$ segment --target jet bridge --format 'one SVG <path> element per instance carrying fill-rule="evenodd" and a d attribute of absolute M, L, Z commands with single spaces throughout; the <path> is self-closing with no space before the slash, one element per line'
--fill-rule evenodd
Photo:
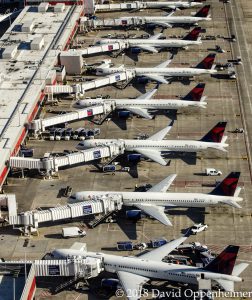
<path fill-rule="evenodd" d="M 146 2 L 135 1 L 133 2 L 122 3 L 104 4 L 96 4 L 95 7 L 95 11 L 98 12 L 108 11 L 112 11 L 119 10 L 117 11 L 126 10 L 136 10 L 148 8 L 152 8 L 154 6 L 150 4 L 152 3 Z"/>
<path fill-rule="evenodd" d="M 28 169 L 36 169 L 40 171 L 44 176 L 51 176 L 53 173 L 58 172 L 59 168 L 63 167 L 72 166 L 76 164 L 86 163 L 95 160 L 103 158 L 107 158 L 117 156 L 124 153 L 125 148 L 123 142 L 119 141 L 115 143 L 111 143 L 101 147 L 98 147 L 81 151 L 64 155 L 59 157 L 52 157 L 52 156 L 45 158 L 38 159 L 21 157 L 10 157 L 9 163 L 9 167 L 13 168 Z"/>
<path fill-rule="evenodd" d="M 121 18 L 111 19 L 105 18 L 107 19 L 89 19 L 86 17 L 82 17 L 80 21 L 80 28 L 88 31 L 89 30 L 90 30 L 101 27 L 123 27 L 132 26 L 136 27 L 139 26 L 147 24 L 144 18 L 137 19 L 139 18 L 134 17 L 125 19 Z"/>
<path fill-rule="evenodd" d="M 130 46 L 129 45 L 127 41 L 120 41 L 116 42 L 112 42 L 108 44 L 104 44 L 92 46 L 88 47 L 84 49 L 74 50 L 68 50 L 67 52 L 78 54 L 82 56 L 86 56 L 96 54 L 107 52 L 118 51 L 126 49 Z"/>
<path fill-rule="evenodd" d="M 108 85 L 116 84 L 126 82 L 130 82 L 135 76 L 135 71 L 133 70 L 127 70 L 113 74 L 108 75 L 94 80 L 84 82 L 80 84 L 70 85 L 50 85 L 46 86 L 44 92 L 49 95 L 58 94 L 76 94 L 80 93 L 84 94 L 86 92 L 85 91 L 94 89 L 102 87 Z"/>
<path fill-rule="evenodd" d="M 50 208 L 46 210 L 36 210 L 13 214 L 7 216 L 6 219 L 9 225 L 14 225 L 19 227 L 24 234 L 28 235 L 32 232 L 36 232 L 38 229 L 41 223 L 51 222 L 63 220 L 83 217 L 93 215 L 99 215 L 99 219 L 97 217 L 95 221 L 99 220 L 103 221 L 104 220 L 104 216 L 107 217 L 114 212 L 122 209 L 123 203 L 121 195 L 110 194 L 106 194 L 106 195 L 93 198 L 89 201 L 87 201 Z M 100 222 L 98 221 L 96 225 Z M 15 206 L 15 202 L 13 205 Z"/>
<path fill-rule="evenodd" d="M 39 119 L 33 120 L 31 124 L 30 125 L 30 129 L 34 130 L 35 132 L 40 131 L 45 131 L 46 126 L 47 127 L 52 126 L 59 124 L 70 122 L 74 121 L 79 120 L 97 115 L 105 114 L 109 113 L 115 109 L 115 103 L 111 102 L 109 103 L 104 102 L 103 104 L 82 109 L 71 112 L 61 115 L 51 117 L 43 119 Z"/>

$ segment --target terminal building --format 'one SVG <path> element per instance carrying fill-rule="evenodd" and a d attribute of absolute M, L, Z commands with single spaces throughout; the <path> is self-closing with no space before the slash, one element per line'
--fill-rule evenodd
<path fill-rule="evenodd" d="M 48 3 L 44 2 L 37 6 L 26 6 L 19 15 L 0 40 L 0 150 L 0 188 L 4 183 L 9 170 L 8 162 L 10 157 L 18 155 L 20 147 L 26 136 L 30 122 L 36 117 L 40 109 L 40 106 L 45 97 L 44 89 L 47 83 L 54 84 L 56 81 L 56 71 L 51 71 L 58 63 L 58 56 L 59 52 L 68 48 L 70 43 L 78 28 L 79 20 L 83 13 L 83 5 L 66 5 L 62 2 L 52 6 Z"/>

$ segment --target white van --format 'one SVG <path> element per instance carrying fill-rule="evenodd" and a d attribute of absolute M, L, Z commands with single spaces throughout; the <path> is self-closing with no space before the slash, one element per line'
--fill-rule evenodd
<path fill-rule="evenodd" d="M 212 168 L 206 168 L 205 170 L 205 174 L 208 176 L 215 176 L 219 175 L 218 176 L 222 175 L 222 172 L 219 170 Z"/>
<path fill-rule="evenodd" d="M 62 228 L 62 236 L 65 238 L 78 237 L 82 237 L 86 236 L 86 232 L 77 227 L 68 227 L 66 228 Z"/>

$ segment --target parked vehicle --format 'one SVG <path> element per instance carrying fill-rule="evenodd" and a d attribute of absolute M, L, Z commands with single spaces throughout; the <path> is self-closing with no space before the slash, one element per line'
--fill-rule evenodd
<path fill-rule="evenodd" d="M 73 132 L 73 128 L 67 128 L 64 133 L 64 135 L 63 135 L 65 140 L 68 141 L 71 139 Z"/>
<path fill-rule="evenodd" d="M 191 229 L 192 234 L 196 234 L 200 232 L 205 231 L 208 227 L 208 225 L 200 223 L 198 224 L 194 224 Z"/>
<path fill-rule="evenodd" d="M 80 137 L 79 136 L 80 132 L 85 128 L 79 128 L 75 130 L 73 135 L 73 139 L 76 140 Z"/>
<path fill-rule="evenodd" d="M 219 170 L 212 168 L 206 168 L 205 170 L 205 174 L 208 176 L 215 176 L 219 175 L 218 176 L 222 175 L 222 172 Z"/>
<path fill-rule="evenodd" d="M 82 237 L 86 236 L 86 232 L 77 227 L 68 227 L 66 228 L 62 228 L 62 236 L 65 238 L 78 237 Z"/>
<path fill-rule="evenodd" d="M 21 156 L 26 157 L 33 157 L 34 149 L 29 148 L 21 147 L 20 152 Z"/>
<path fill-rule="evenodd" d="M 63 128 L 60 129 L 55 132 L 55 140 L 60 141 L 64 135 L 65 129 Z"/>

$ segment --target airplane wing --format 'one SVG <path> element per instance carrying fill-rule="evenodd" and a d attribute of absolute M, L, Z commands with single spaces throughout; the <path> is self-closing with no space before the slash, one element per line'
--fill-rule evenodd
<path fill-rule="evenodd" d="M 141 293 L 142 285 L 148 281 L 149 281 L 149 278 L 139 275 L 134 274 L 129 272 L 122 271 L 118 271 L 117 274 L 121 284 L 126 294 L 128 299 L 132 300 L 136 300 L 140 299 L 141 295 Z"/>
<path fill-rule="evenodd" d="M 158 51 L 155 47 L 146 45 L 138 45 L 137 47 L 145 51 L 151 52 L 154 53 L 158 53 Z"/>
<path fill-rule="evenodd" d="M 148 74 L 144 74 L 144 76 L 154 81 L 161 83 L 168 84 L 169 82 L 163 77 L 165 76 L 160 75 Z"/>
<path fill-rule="evenodd" d="M 172 24 L 169 23 L 164 21 L 165 22 L 160 21 L 156 21 L 152 20 L 151 23 L 153 24 L 167 28 L 172 28 L 173 27 Z"/>
<path fill-rule="evenodd" d="M 127 111 L 128 110 L 137 115 L 139 115 L 147 119 L 152 119 L 153 117 L 153 116 L 149 114 L 147 109 L 140 108 L 134 107 L 127 107 Z"/>
<path fill-rule="evenodd" d="M 164 139 L 167 134 L 168 134 L 172 127 L 174 123 L 174 121 L 173 121 L 169 124 L 170 125 L 166 127 L 153 135 L 148 138 L 148 140 L 156 141 L 160 141 Z"/>
<path fill-rule="evenodd" d="M 145 156 L 146 157 L 147 157 L 153 161 L 154 161 L 162 165 L 166 166 L 167 164 L 167 163 L 163 158 L 161 155 L 160 151 L 156 150 L 152 150 L 142 149 L 136 148 L 138 149 L 134 150 L 141 154 Z"/>
<path fill-rule="evenodd" d="M 157 68 L 165 68 L 171 63 L 173 59 L 173 55 L 172 55 L 169 60 L 167 60 L 156 66 L 154 67 Z"/>
<path fill-rule="evenodd" d="M 164 192 L 162 193 L 166 192 L 174 180 L 176 178 L 177 174 L 173 174 L 171 175 L 170 175 L 163 180 L 159 183 L 157 184 L 147 191 L 148 192 Z"/>
<path fill-rule="evenodd" d="M 164 207 L 160 206 L 158 206 L 150 204 L 137 204 L 133 205 L 135 206 L 147 214 L 151 216 L 159 221 L 163 224 L 168 226 L 172 226 L 172 224 L 164 212 Z"/>
<path fill-rule="evenodd" d="M 149 40 L 156 40 L 160 38 L 163 34 L 164 33 L 158 33 L 158 34 L 150 36 L 148 39 Z"/>
<path fill-rule="evenodd" d="M 187 236 L 183 236 L 164 245 L 149 252 L 138 256 L 137 258 L 144 259 L 152 259 L 150 260 L 155 261 L 159 262 L 163 260 L 162 259 L 174 250 L 187 239 Z"/>
<path fill-rule="evenodd" d="M 136 98 L 136 99 L 140 99 L 147 100 L 151 99 L 153 95 L 157 92 L 158 88 L 154 88 L 156 89 L 153 89 L 144 94 L 143 94 Z"/>

